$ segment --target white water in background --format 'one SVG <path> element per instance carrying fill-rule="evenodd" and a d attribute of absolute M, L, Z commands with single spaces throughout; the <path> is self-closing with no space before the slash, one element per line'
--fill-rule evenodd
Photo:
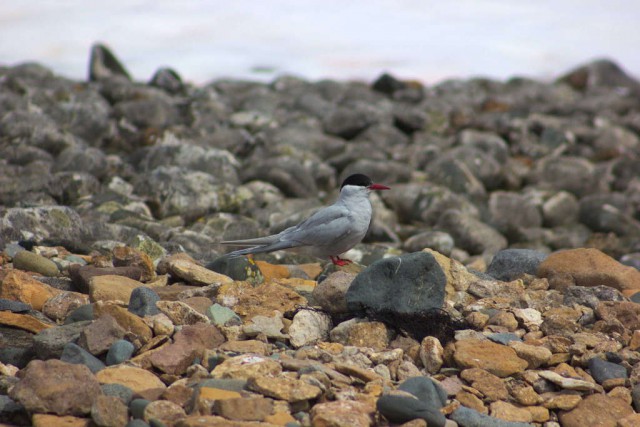
<path fill-rule="evenodd" d="M 545 79 L 555 77 L 572 67 L 595 58 L 606 57 L 613 59 L 636 77 L 640 76 L 640 0 L 462 0 L 452 1 L 430 0 L 130 0 L 87 1 L 74 0 L 0 0 L 0 65 L 12 65 L 26 61 L 39 62 L 68 77 L 86 79 L 90 46 L 97 41 L 105 42 L 137 80 L 147 80 L 159 66 L 172 66 L 185 80 L 200 83 L 223 76 L 270 80 L 282 73 L 298 75 L 311 79 L 330 78 L 372 80 L 385 70 L 397 76 L 431 83 L 452 77 L 483 76 L 500 79 L 516 75 Z"/>

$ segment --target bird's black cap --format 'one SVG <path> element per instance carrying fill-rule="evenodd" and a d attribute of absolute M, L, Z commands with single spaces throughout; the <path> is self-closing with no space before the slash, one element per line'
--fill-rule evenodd
<path fill-rule="evenodd" d="M 373 184 L 373 181 L 367 176 L 363 174 L 352 174 L 343 181 L 340 188 L 341 189 L 346 185 L 352 185 L 357 186 L 368 187 Z"/>

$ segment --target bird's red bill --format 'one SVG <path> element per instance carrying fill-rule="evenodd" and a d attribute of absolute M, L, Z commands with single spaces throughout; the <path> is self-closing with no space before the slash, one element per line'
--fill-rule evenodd
<path fill-rule="evenodd" d="M 371 190 L 389 190 L 390 188 L 390 187 L 383 185 L 373 183 L 375 184 L 371 184 L 368 188 Z"/>

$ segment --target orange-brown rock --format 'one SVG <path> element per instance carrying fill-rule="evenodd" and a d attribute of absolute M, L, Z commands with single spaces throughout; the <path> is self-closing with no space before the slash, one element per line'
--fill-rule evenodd
<path fill-rule="evenodd" d="M 619 420 L 634 413 L 631 406 L 621 399 L 601 394 L 593 394 L 585 398 L 573 409 L 567 412 L 561 412 L 558 416 L 563 427 L 577 427 L 590 426 L 615 427 Z"/>
<path fill-rule="evenodd" d="M 318 263 L 310 263 L 306 264 L 302 264 L 295 266 L 304 272 L 310 279 L 314 280 L 320 275 L 323 270 L 322 264 Z"/>
<path fill-rule="evenodd" d="M 72 416 L 60 416 L 49 414 L 34 414 L 31 420 L 33 427 L 89 427 L 91 419 L 87 418 L 80 418 Z"/>
<path fill-rule="evenodd" d="M 474 339 L 466 339 L 455 342 L 455 351 L 453 357 L 458 366 L 463 369 L 474 368 L 481 368 L 499 377 L 506 377 L 523 371 L 528 367 L 528 362 L 518 357 L 516 353 L 512 348 L 489 341 L 482 341 Z"/>
<path fill-rule="evenodd" d="M 9 270 L 0 284 L 0 298 L 8 299 L 22 302 L 30 305 L 36 310 L 41 310 L 47 300 L 62 291 L 43 283 L 35 279 L 29 274 L 19 270 Z"/>
<path fill-rule="evenodd" d="M 375 412 L 374 408 L 362 402 L 341 400 L 343 401 L 336 401 L 316 404 L 312 409 L 310 414 L 313 426 L 335 426 L 368 427 L 373 424 L 373 416 Z"/>
<path fill-rule="evenodd" d="M 281 364 L 270 358 L 248 354 L 237 356 L 225 360 L 214 368 L 211 374 L 213 378 L 246 379 L 257 376 L 277 376 L 281 374 L 282 370 Z"/>
<path fill-rule="evenodd" d="M 141 318 L 130 312 L 125 308 L 114 304 L 99 301 L 94 306 L 94 318 L 98 318 L 105 314 L 112 316 L 116 321 L 125 331 L 133 333 L 137 338 L 140 344 L 144 344 L 150 340 L 153 335 L 152 331 Z"/>
<path fill-rule="evenodd" d="M 244 282 L 234 282 L 234 283 L 222 285 L 219 289 L 217 297 L 217 302 L 222 305 L 229 307 L 237 314 L 243 318 L 251 318 L 255 316 L 260 315 L 269 317 L 273 315 L 274 310 L 284 313 L 292 311 L 298 306 L 306 306 L 307 300 L 296 292 L 287 287 L 274 283 L 265 283 L 255 288 L 249 284 Z"/>
<path fill-rule="evenodd" d="M 507 389 L 503 380 L 487 371 L 483 369 L 471 368 L 461 372 L 460 377 L 471 384 L 472 387 L 482 393 L 487 400 L 491 402 L 501 400 L 507 400 L 509 396 Z"/>
<path fill-rule="evenodd" d="M 8 311 L 0 311 L 0 325 L 5 325 L 20 328 L 35 333 L 37 333 L 45 329 L 52 327 L 53 325 L 45 323 L 28 314 L 15 313 Z"/>
<path fill-rule="evenodd" d="M 228 284 L 233 282 L 233 280 L 227 276 L 208 269 L 194 262 L 182 259 L 173 259 L 168 262 L 170 272 L 174 276 L 184 280 L 189 283 L 202 286 L 205 286 L 213 284 Z"/>
<path fill-rule="evenodd" d="M 165 400 L 155 400 L 146 406 L 143 413 L 143 419 L 149 423 L 155 419 L 166 425 L 174 425 L 175 422 L 186 417 L 186 413 L 182 407 L 176 403 Z"/>
<path fill-rule="evenodd" d="M 157 398 L 165 391 L 166 387 L 164 383 L 155 375 L 151 372 L 140 368 L 120 364 L 103 369 L 96 373 L 96 379 L 102 384 L 107 384 L 116 383 L 121 384 L 129 388 L 139 395 L 151 400 Z"/>
<path fill-rule="evenodd" d="M 564 281 L 568 280 L 575 285 L 589 287 L 602 285 L 612 287 L 621 291 L 634 290 L 640 290 L 640 271 L 632 267 L 624 265 L 597 249 L 589 248 L 580 248 L 560 251 L 550 255 L 539 265 L 537 276 L 549 278 L 550 282 L 557 280 Z"/>
<path fill-rule="evenodd" d="M 98 382 L 92 373 L 85 365 L 77 364 L 71 364 L 54 359 L 44 361 L 36 360 L 31 361 L 21 372 L 21 379 L 9 392 L 10 397 L 23 405 L 27 411 L 34 413 L 51 413 L 59 415 L 67 415 L 80 416 L 88 414 L 94 401 L 101 392 Z"/>
<path fill-rule="evenodd" d="M 456 400 L 461 404 L 466 407 L 473 409 L 479 412 L 484 414 L 488 414 L 488 410 L 485 406 L 482 400 L 474 394 L 466 390 L 460 390 L 455 396 Z"/>
<path fill-rule="evenodd" d="M 636 330 L 640 329 L 640 304 L 627 301 L 601 301 L 596 308 L 596 313 L 600 319 L 607 321 L 614 319 L 618 320 L 626 328 L 630 330 Z"/>
<path fill-rule="evenodd" d="M 490 416 L 507 421 L 530 423 L 533 419 L 531 412 L 524 408 L 516 406 L 510 403 L 502 401 L 497 401 L 490 404 Z"/>
<path fill-rule="evenodd" d="M 213 408 L 215 413 L 223 416 L 228 419 L 242 421 L 263 421 L 268 416 L 272 414 L 274 405 L 272 399 L 261 397 L 247 397 L 241 398 L 224 399 L 215 401 Z"/>
<path fill-rule="evenodd" d="M 114 275 L 100 275 L 92 277 L 89 281 L 89 294 L 91 302 L 100 301 L 121 301 L 128 304 L 132 291 L 138 287 L 143 286 L 143 283 L 133 279 L 124 276 Z"/>
<path fill-rule="evenodd" d="M 263 261 L 255 261 L 255 263 L 258 267 L 264 278 L 264 282 L 269 282 L 274 279 L 285 278 L 290 278 L 291 274 L 288 268 L 284 265 L 279 265 L 273 264 Z"/>

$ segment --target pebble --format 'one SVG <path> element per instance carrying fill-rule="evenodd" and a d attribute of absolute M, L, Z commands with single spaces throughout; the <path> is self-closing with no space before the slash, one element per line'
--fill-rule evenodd
<path fill-rule="evenodd" d="M 559 386 L 563 389 L 569 390 L 588 391 L 592 390 L 597 391 L 598 389 L 597 385 L 591 382 L 579 379 L 573 378 L 567 378 L 555 372 L 551 371 L 539 371 L 538 374 L 543 378 L 554 383 Z"/>
<path fill-rule="evenodd" d="M 106 314 L 96 319 L 81 332 L 77 343 L 92 354 L 97 356 L 107 352 L 114 342 L 124 337 L 126 332 L 111 315 Z"/>
<path fill-rule="evenodd" d="M 63 291 L 58 294 L 48 299 L 43 306 L 42 311 L 47 317 L 57 321 L 62 321 L 66 319 L 71 312 L 80 307 L 89 303 L 89 296 L 80 293 L 68 291 Z"/>
<path fill-rule="evenodd" d="M 474 368 L 464 370 L 460 373 L 460 377 L 469 383 L 471 387 L 479 392 L 490 402 L 504 400 L 508 399 L 509 393 L 505 384 L 502 379 L 484 369 Z"/>
<path fill-rule="evenodd" d="M 261 341 L 253 340 L 241 340 L 239 341 L 233 340 L 231 341 L 227 341 L 219 345 L 218 349 L 223 351 L 237 353 L 249 353 L 263 356 L 267 356 L 269 353 L 269 345 Z"/>
<path fill-rule="evenodd" d="M 551 281 L 566 277 L 570 278 L 573 284 L 588 287 L 601 285 L 605 283 L 609 286 L 621 291 L 637 292 L 640 288 L 640 272 L 632 267 L 624 266 L 609 256 L 598 250 L 590 248 L 586 249 L 580 248 L 558 252 L 549 256 L 541 263 L 537 274 L 542 277 L 547 277 Z"/>
<path fill-rule="evenodd" d="M 200 285 L 223 284 L 232 283 L 233 280 L 227 276 L 214 272 L 196 264 L 185 260 L 177 259 L 169 263 L 168 267 L 175 276 L 183 279 L 189 283 Z"/>
<path fill-rule="evenodd" d="M 113 317 L 118 325 L 125 330 L 125 333 L 132 333 L 135 337 L 135 341 L 142 345 L 149 341 L 153 336 L 151 329 L 137 316 L 129 312 L 124 308 L 114 304 L 106 304 L 102 302 L 99 302 L 94 305 L 94 317 L 99 318 L 106 315 Z"/>
<path fill-rule="evenodd" d="M 85 427 L 89 425 L 89 422 L 87 418 L 76 417 L 68 415 L 64 416 L 60 416 L 49 414 L 34 414 L 32 418 L 31 422 L 34 427 L 65 426 L 72 426 Z"/>
<path fill-rule="evenodd" d="M 9 311 L 15 313 L 20 313 L 27 312 L 33 308 L 31 306 L 22 302 L 8 299 L 0 299 L 0 311 Z"/>
<path fill-rule="evenodd" d="M 41 321 L 28 314 L 13 313 L 6 311 L 4 312 L 0 312 L 0 325 L 12 326 L 32 332 L 36 333 L 49 328 L 53 325 Z"/>
<path fill-rule="evenodd" d="M 486 273 L 498 280 L 507 281 L 511 281 L 518 278 L 524 274 L 528 274 L 535 275 L 539 267 L 540 263 L 548 256 L 543 252 L 527 249 L 506 249 L 497 252 L 488 267 Z"/>
<path fill-rule="evenodd" d="M 615 425 L 620 419 L 633 414 L 633 409 L 621 399 L 615 398 L 600 394 L 593 394 L 585 398 L 574 408 L 568 412 L 560 413 L 559 420 L 563 426 L 573 427 L 596 424 L 607 425 Z"/>
<path fill-rule="evenodd" d="M 306 383 L 300 380 L 293 378 L 282 376 L 275 378 L 264 376 L 256 376 L 248 379 L 247 388 L 252 391 L 259 393 L 265 396 L 286 401 L 292 403 L 307 400 L 314 399 L 319 396 L 322 392 L 320 388 Z"/>
<path fill-rule="evenodd" d="M 108 366 L 116 365 L 124 362 L 130 359 L 134 352 L 136 347 L 128 341 L 120 339 L 112 343 L 107 353 L 105 361 Z"/>
<path fill-rule="evenodd" d="M 328 275 L 324 280 L 320 281 L 314 289 L 312 293 L 314 299 L 324 310 L 330 314 L 335 315 L 343 314 L 348 312 L 346 296 L 347 291 L 356 276 L 355 274 L 344 271 L 337 271 Z"/>
<path fill-rule="evenodd" d="M 513 333 L 508 332 L 506 333 L 494 333 L 487 335 L 487 338 L 492 341 L 499 344 L 508 345 L 512 342 L 520 342 L 523 340 L 519 336 Z"/>
<path fill-rule="evenodd" d="M 140 396 L 145 396 L 149 398 L 156 398 L 162 394 L 167 386 L 154 374 L 147 370 L 131 366 L 121 365 L 116 365 L 107 367 L 96 373 L 96 379 L 101 384 L 110 384 L 115 383 L 123 385 L 131 389 L 136 394 Z"/>
<path fill-rule="evenodd" d="M 136 419 L 142 419 L 144 416 L 144 412 L 146 408 L 151 402 L 150 400 L 137 398 L 130 401 L 129 406 L 130 411 L 132 416 Z"/>
<path fill-rule="evenodd" d="M 531 427 L 533 424 L 526 422 L 508 421 L 482 414 L 472 409 L 461 406 L 461 407 L 455 410 L 451 415 L 451 419 L 463 427 Z"/>
<path fill-rule="evenodd" d="M 244 319 L 245 318 L 251 319 L 257 315 L 268 317 L 274 317 L 274 310 L 283 313 L 296 311 L 296 307 L 307 305 L 307 300 L 302 296 L 293 290 L 287 287 L 274 282 L 262 284 L 256 287 L 251 286 L 245 282 L 236 282 L 231 285 L 222 285 L 218 291 L 216 298 L 216 302 L 223 306 L 231 308 L 237 315 Z"/>
<path fill-rule="evenodd" d="M 631 393 L 632 397 L 633 406 L 636 411 L 636 412 L 640 412 L 638 409 L 640 408 L 640 385 L 636 384 L 632 389 Z"/>
<path fill-rule="evenodd" d="M 89 282 L 89 295 L 92 302 L 99 301 L 117 301 L 128 302 L 134 289 L 142 286 L 142 283 L 136 280 L 130 279 L 124 276 L 108 275 L 93 276 Z"/>
<path fill-rule="evenodd" d="M 427 372 L 434 374 L 439 371 L 444 363 L 444 349 L 440 341 L 435 337 L 426 336 L 421 342 L 419 356 L 422 363 Z"/>
<path fill-rule="evenodd" d="M 313 344 L 319 341 L 326 341 L 329 337 L 329 332 L 331 325 L 331 319 L 327 314 L 320 312 L 308 310 L 301 310 L 295 315 L 291 324 L 288 329 L 289 337 L 291 345 L 296 348 Z"/>
<path fill-rule="evenodd" d="M 91 354 L 81 347 L 73 343 L 67 343 L 64 348 L 60 358 L 61 361 L 74 364 L 82 364 L 88 367 L 91 372 L 96 373 L 105 367 L 105 365 L 102 361 Z"/>
<path fill-rule="evenodd" d="M 385 324 L 381 322 L 369 322 L 356 318 L 341 323 L 330 331 L 330 338 L 332 342 L 337 342 L 346 345 L 365 347 L 371 348 L 378 351 L 384 350 L 389 344 L 390 334 Z"/>
<path fill-rule="evenodd" d="M 166 425 L 168 424 L 172 424 L 186 417 L 186 414 L 183 408 L 177 404 L 166 400 L 157 400 L 151 402 L 145 406 L 143 413 L 143 419 L 151 424 L 152 424 L 158 421 Z"/>
<path fill-rule="evenodd" d="M 89 321 L 83 321 L 65 325 L 61 325 L 46 329 L 40 332 L 33 337 L 33 346 L 36 353 L 41 357 L 48 359 L 60 357 L 65 347 L 68 343 L 77 341 L 81 333 L 90 323 Z"/>
<path fill-rule="evenodd" d="M 36 310 L 41 310 L 48 299 L 56 295 L 60 291 L 33 278 L 27 273 L 22 271 L 13 269 L 8 271 L 2 282 L 2 287 L 0 287 L 0 298 L 18 301 L 29 305 Z"/>
<path fill-rule="evenodd" d="M 528 366 L 527 369 L 536 369 L 548 363 L 552 356 L 552 352 L 544 346 L 535 346 L 520 342 L 513 342 L 508 345 L 513 349 L 514 349 L 518 357 L 528 362 Z"/>
<path fill-rule="evenodd" d="M 199 323 L 209 323 L 209 318 L 184 302 L 180 301 L 159 301 L 155 304 L 159 311 L 166 315 L 175 325 L 193 325 Z"/>
<path fill-rule="evenodd" d="M 118 398 L 113 396 L 103 395 L 99 395 L 94 402 L 91 408 L 91 418 L 98 426 L 113 427 L 123 426 L 128 420 L 128 407 Z"/>
<path fill-rule="evenodd" d="M 86 321 L 93 320 L 93 304 L 87 304 L 78 307 L 71 312 L 65 319 L 65 324 L 69 324 L 82 321 Z"/>
<path fill-rule="evenodd" d="M 311 411 L 311 419 L 314 425 L 330 425 L 338 427 L 346 427 L 350 426 L 357 427 L 366 427 L 372 425 L 373 421 L 373 415 L 374 411 L 372 407 L 362 402 L 352 401 L 333 401 L 314 405 Z"/>
<path fill-rule="evenodd" d="M 14 268 L 27 271 L 31 271 L 45 276 L 54 277 L 59 275 L 59 271 L 57 265 L 52 261 L 40 255 L 27 251 L 19 251 L 13 258 Z"/>
<path fill-rule="evenodd" d="M 200 323 L 198 324 L 185 326 L 178 332 L 173 335 L 173 343 L 165 345 L 152 353 L 149 359 L 154 367 L 165 373 L 175 375 L 179 375 L 185 372 L 198 356 L 202 354 L 205 349 L 211 349 L 216 347 L 223 343 L 225 339 L 221 332 L 215 327 L 207 324 Z"/>
<path fill-rule="evenodd" d="M 533 421 L 533 415 L 528 409 L 519 407 L 507 402 L 498 401 L 490 403 L 490 412 L 491 416 L 507 421 L 523 422 L 528 423 Z"/>
<path fill-rule="evenodd" d="M 133 288 L 128 301 L 128 310 L 132 313 L 142 317 L 149 315 L 150 316 L 160 313 L 156 305 L 156 302 L 160 301 L 160 297 L 154 290 L 144 286 Z"/>
<path fill-rule="evenodd" d="M 89 293 L 90 284 L 92 279 L 99 276 L 117 276 L 112 278 L 113 281 L 118 282 L 120 277 L 126 277 L 136 282 L 126 282 L 130 285 L 135 285 L 140 286 L 139 281 L 143 272 L 140 268 L 135 266 L 113 267 L 97 267 L 93 265 L 87 265 L 76 268 L 69 269 L 70 276 L 77 291 L 85 293 Z M 133 289 L 136 286 L 124 286 L 125 290 L 129 288 Z M 122 301 L 127 302 L 128 298 Z"/>
<path fill-rule="evenodd" d="M 115 383 L 105 384 L 101 385 L 101 389 L 104 395 L 113 396 L 119 398 L 124 404 L 128 406 L 131 401 L 133 397 L 133 391 L 129 388 L 123 385 Z"/>
<path fill-rule="evenodd" d="M 284 339 L 288 336 L 282 332 L 285 326 L 283 321 L 283 317 L 282 313 L 278 311 L 274 311 L 272 317 L 258 315 L 251 318 L 250 322 L 248 322 L 242 327 L 242 331 L 249 337 L 254 337 L 260 335 L 270 338 L 277 339 Z"/>
<path fill-rule="evenodd" d="M 529 363 L 520 358 L 512 348 L 486 341 L 481 341 L 473 339 L 458 340 L 455 345 L 456 349 L 454 356 L 455 361 L 462 369 L 471 368 L 479 368 L 484 369 L 500 377 L 506 377 L 525 370 Z"/>
<path fill-rule="evenodd" d="M 239 325 L 243 322 L 238 315 L 232 310 L 217 303 L 215 303 L 208 308 L 206 314 L 209 319 L 210 319 L 211 323 L 217 326 L 234 325 Z"/>
<path fill-rule="evenodd" d="M 44 361 L 32 361 L 24 370 L 22 380 L 11 389 L 10 397 L 19 402 L 30 412 L 41 413 L 53 413 L 59 415 L 66 415 L 81 416 L 89 414 L 93 404 L 100 393 L 100 386 L 89 369 L 83 365 L 65 363 L 56 359 Z"/>
<path fill-rule="evenodd" d="M 211 372 L 212 378 L 223 379 L 242 379 L 246 380 L 252 377 L 259 376 L 265 376 L 269 375 L 276 376 L 282 372 L 282 366 L 273 359 L 248 354 L 228 358 L 214 368 Z"/>
<path fill-rule="evenodd" d="M 274 405 L 273 400 L 261 397 L 250 397 L 248 398 L 235 398 L 216 400 L 214 403 L 213 411 L 217 414 L 231 420 L 240 421 L 263 421 L 273 413 Z"/>
<path fill-rule="evenodd" d="M 618 364 L 609 362 L 596 357 L 589 360 L 588 365 L 589 371 L 591 375 L 596 381 L 599 384 L 603 384 L 605 381 L 618 378 L 627 379 L 628 377 L 627 371 L 625 367 Z"/>

